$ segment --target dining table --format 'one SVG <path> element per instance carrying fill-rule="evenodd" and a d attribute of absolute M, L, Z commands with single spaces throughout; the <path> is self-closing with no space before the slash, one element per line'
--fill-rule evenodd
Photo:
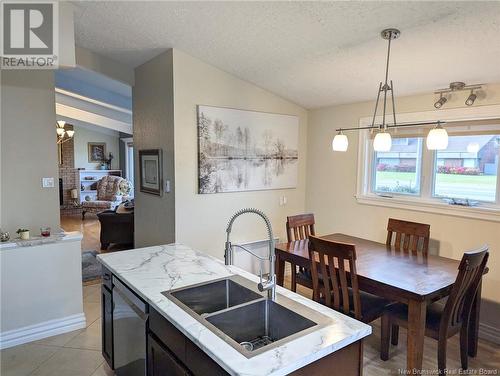
<path fill-rule="evenodd" d="M 356 249 L 356 266 L 360 290 L 397 302 L 408 304 L 407 353 L 407 369 L 414 372 L 422 369 L 427 304 L 448 296 L 458 274 L 458 268 L 461 261 L 440 256 L 425 254 L 421 252 L 409 252 L 397 249 L 393 246 L 361 238 L 339 233 L 326 235 L 320 237 L 331 241 L 354 244 Z M 312 268 L 309 256 L 309 241 L 305 239 L 275 245 L 275 252 L 276 258 L 275 269 L 278 285 L 284 286 L 285 262 L 308 269 Z M 479 285 L 474 301 L 469 324 L 469 331 L 468 352 L 470 356 L 476 356 L 477 352 L 480 301 L 481 297 L 481 285 Z"/>

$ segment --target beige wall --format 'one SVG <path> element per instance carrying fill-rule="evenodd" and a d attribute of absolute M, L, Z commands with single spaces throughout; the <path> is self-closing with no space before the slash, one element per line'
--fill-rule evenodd
<path fill-rule="evenodd" d="M 135 247 L 172 243 L 175 239 L 174 141 L 174 129 L 172 55 L 172 49 L 147 62 L 135 69 L 136 84 L 133 88 L 133 128 L 135 167 L 135 198 L 136 202 L 135 217 Z M 163 193 L 162 197 L 140 192 L 139 187 L 139 162 L 138 151 L 142 149 L 154 149 L 160 147 L 163 151 L 163 180 L 171 180 L 171 193 Z"/>
<path fill-rule="evenodd" d="M 277 236 L 284 237 L 286 215 L 303 212 L 305 198 L 307 114 L 306 110 L 269 92 L 248 83 L 188 55 L 178 50 L 174 50 L 175 157 L 176 199 L 176 241 L 184 243 L 218 257 L 222 258 L 225 238 L 225 227 L 231 215 L 239 209 L 246 207 L 254 207 L 262 209 L 270 218 Z M 197 167 L 197 125 L 196 108 L 198 104 L 218 106 L 293 115 L 299 116 L 300 125 L 299 166 L 298 188 L 294 189 L 212 194 L 198 194 Z M 234 225 L 233 240 L 238 241 L 251 241 L 265 238 L 264 224 L 256 217 L 243 217 Z M 279 206 L 280 196 L 286 196 L 289 202 L 286 206 Z M 136 82 L 140 83 L 140 78 L 136 75 Z"/>
<path fill-rule="evenodd" d="M 371 116 L 374 102 L 366 102 L 312 110 L 309 114 L 308 145 L 307 191 L 306 208 L 315 213 L 318 233 L 342 232 L 385 242 L 387 218 L 393 217 L 431 224 L 431 237 L 439 242 L 439 255 L 460 259 L 463 252 L 486 243 L 490 245 L 490 255 L 489 266 L 491 271 L 484 279 L 483 297 L 500 303 L 500 293 L 498 289 L 500 282 L 500 223 L 419 212 L 358 204 L 355 200 L 358 138 L 356 133 L 349 134 L 349 150 L 345 153 L 334 153 L 331 149 L 331 141 L 335 133 L 335 128 L 342 127 L 357 126 L 361 117 Z M 436 99 L 433 95 L 420 95 L 400 98 L 395 102 L 398 113 L 434 110 L 433 104 Z M 487 89 L 487 97 L 477 101 L 477 105 L 500 104 L 500 85 L 489 85 Z M 446 103 L 446 108 L 465 107 L 463 95 Z"/>
<path fill-rule="evenodd" d="M 60 242 L 29 247 L 18 247 L 0 250 L 0 294 L 1 302 L 0 338 L 6 340 L 11 345 L 45 337 L 85 327 L 85 318 L 83 311 L 81 260 L 81 235 L 73 233 L 72 238 Z M 34 325 L 42 325 L 38 330 L 29 329 Z M 51 325 L 43 324 L 52 320 L 57 320 Z M 23 339 L 23 335 L 28 337 Z"/>
<path fill-rule="evenodd" d="M 101 165 L 98 163 L 92 163 L 88 162 L 88 142 L 102 142 L 106 143 L 106 159 L 111 151 L 113 156 L 111 169 L 119 169 L 120 164 L 119 160 L 120 156 L 119 149 L 119 133 L 114 131 L 104 131 L 102 132 L 75 125 L 74 128 L 75 132 L 74 137 L 74 164 L 75 168 L 97 169 Z"/>
<path fill-rule="evenodd" d="M 58 166 L 55 127 L 56 116 L 55 112 L 54 79 L 53 71 L 39 70 L 3 70 L 1 74 L 1 179 L 0 225 L 3 230 L 11 231 L 11 236 L 18 227 L 27 227 L 37 234 L 41 225 L 49 225 L 55 230 L 59 230 Z M 54 188 L 42 188 L 41 181 L 42 177 L 54 177 Z"/>

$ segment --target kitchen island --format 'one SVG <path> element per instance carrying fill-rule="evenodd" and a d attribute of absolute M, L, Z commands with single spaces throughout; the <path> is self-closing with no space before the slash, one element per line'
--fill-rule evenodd
<path fill-rule="evenodd" d="M 267 349 L 263 347 L 256 356 L 246 356 L 208 327 L 201 319 L 183 309 L 175 300 L 168 297 L 168 292 L 203 283 L 237 276 L 256 286 L 259 278 L 234 266 L 224 265 L 220 260 L 180 244 L 172 244 L 99 255 L 98 257 L 107 270 L 103 278 L 103 354 L 110 365 L 114 366 L 114 342 L 118 341 L 113 334 L 113 306 L 111 290 L 116 289 L 113 280 L 119 288 L 128 287 L 133 293 L 132 300 L 136 298 L 144 303 L 149 322 L 145 326 L 147 332 L 146 336 L 148 375 L 208 375 L 212 374 L 249 375 L 321 374 L 336 375 L 360 375 L 362 366 L 362 352 L 361 339 L 371 333 L 371 327 L 283 288 L 277 287 L 277 303 L 288 302 L 301 306 L 301 312 L 313 312 L 316 317 L 322 316 L 322 325 L 316 325 L 296 334 L 288 342 L 278 341 Z M 121 337 L 118 343 L 130 342 Z"/>

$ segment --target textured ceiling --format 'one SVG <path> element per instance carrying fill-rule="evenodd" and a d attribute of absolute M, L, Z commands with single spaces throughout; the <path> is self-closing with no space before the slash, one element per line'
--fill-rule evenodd
<path fill-rule="evenodd" d="M 252 83 L 309 108 L 374 99 L 379 81 L 383 79 L 386 50 L 386 42 L 379 37 L 380 30 L 387 27 L 396 27 L 402 30 L 402 37 L 393 43 L 390 76 L 394 82 L 396 96 L 432 91 L 458 80 L 470 83 L 500 82 L 500 2 L 456 2 L 452 1 L 430 2 L 157 2 L 87 2 L 74 2 L 77 44 L 134 68 L 168 48 L 177 48 Z"/>

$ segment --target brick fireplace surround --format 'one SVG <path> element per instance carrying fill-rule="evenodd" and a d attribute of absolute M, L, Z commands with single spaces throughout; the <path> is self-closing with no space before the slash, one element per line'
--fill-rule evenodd
<path fill-rule="evenodd" d="M 74 165 L 74 140 L 72 139 L 60 145 L 61 149 L 61 156 L 59 166 L 59 178 L 62 179 L 62 198 L 63 202 L 60 208 L 61 215 L 81 214 L 81 209 L 74 206 L 73 201 L 71 198 L 71 189 L 75 188 L 79 190 L 78 183 L 78 171 Z M 73 130 L 73 125 L 66 124 L 66 130 Z"/>

